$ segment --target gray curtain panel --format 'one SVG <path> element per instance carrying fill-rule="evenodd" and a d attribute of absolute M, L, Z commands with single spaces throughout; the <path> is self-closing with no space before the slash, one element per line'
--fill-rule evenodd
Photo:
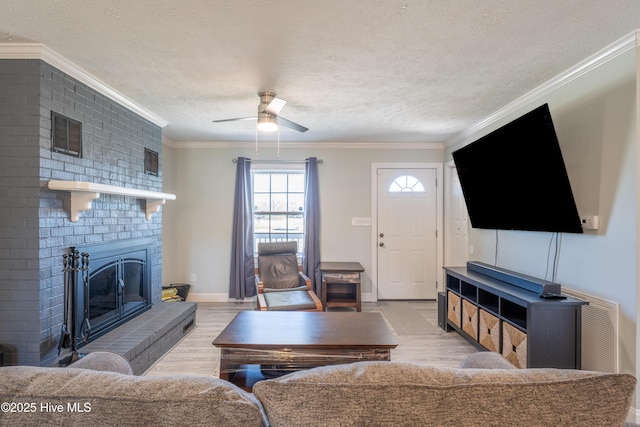
<path fill-rule="evenodd" d="M 251 158 L 238 157 L 237 163 L 232 240 L 232 247 L 230 277 L 229 298 L 241 299 L 257 295 L 253 249 L 253 229 L 252 196 L 250 168 Z"/>
<path fill-rule="evenodd" d="M 321 291 L 321 282 L 320 273 L 318 267 L 320 260 L 320 244 L 319 240 L 320 232 L 320 212 L 319 201 L 318 178 L 318 163 L 316 157 L 311 157 L 307 159 L 305 169 L 305 212 L 304 216 L 305 226 L 305 235 L 304 240 L 305 244 L 302 263 L 303 271 L 311 280 L 315 293 L 320 295 Z"/>

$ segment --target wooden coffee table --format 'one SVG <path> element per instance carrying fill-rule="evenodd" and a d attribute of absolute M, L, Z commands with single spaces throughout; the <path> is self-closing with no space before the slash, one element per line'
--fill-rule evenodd
<path fill-rule="evenodd" d="M 250 391 L 256 381 L 303 369 L 327 365 L 350 363 L 360 361 L 390 361 L 390 349 L 397 347 L 398 343 L 380 313 L 338 312 L 305 312 L 241 311 L 213 341 L 213 345 L 221 349 L 220 372 L 219 377 Z"/>

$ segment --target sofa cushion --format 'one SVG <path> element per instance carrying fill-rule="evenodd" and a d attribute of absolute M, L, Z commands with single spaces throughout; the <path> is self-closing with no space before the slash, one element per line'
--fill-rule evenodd
<path fill-rule="evenodd" d="M 225 381 L 211 377 L 180 376 L 144 377 L 74 368 L 0 367 L 0 402 L 8 402 L 16 405 L 35 404 L 33 412 L 0 412 L 0 425 L 40 426 L 45 425 L 83 426 L 100 425 L 207 426 L 265 426 L 262 409 L 259 403 L 252 395 Z M 55 412 L 43 410 L 41 405 L 56 409 Z"/>
<path fill-rule="evenodd" d="M 476 353 L 471 354 L 461 361 L 458 367 L 463 368 L 497 369 L 518 369 L 508 361 L 499 353 L 487 351 L 481 351 Z"/>
<path fill-rule="evenodd" d="M 114 352 L 102 351 L 97 351 L 95 352 L 89 353 L 72 364 L 71 367 L 75 368 L 88 369 L 99 371 L 115 372 L 132 375 L 133 373 L 131 366 L 127 359 L 123 356 Z"/>
<path fill-rule="evenodd" d="M 627 415 L 635 385 L 635 378 L 627 374 L 613 374 L 551 369 L 467 369 L 439 368 L 387 362 L 358 362 L 351 364 L 321 367 L 289 374 L 277 379 L 258 382 L 254 385 L 253 392 L 263 405 L 271 426 L 296 426 L 469 425 L 622 425 Z"/>

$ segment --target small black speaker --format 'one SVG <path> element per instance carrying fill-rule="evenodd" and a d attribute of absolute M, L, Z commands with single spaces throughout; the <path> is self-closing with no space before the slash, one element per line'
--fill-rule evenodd
<path fill-rule="evenodd" d="M 439 292 L 438 295 L 438 324 L 442 329 L 447 330 L 446 325 L 446 302 L 445 293 L 443 292 Z"/>

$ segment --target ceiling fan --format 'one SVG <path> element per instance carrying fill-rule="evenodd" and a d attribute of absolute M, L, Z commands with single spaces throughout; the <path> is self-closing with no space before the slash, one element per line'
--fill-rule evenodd
<path fill-rule="evenodd" d="M 258 93 L 260 100 L 257 116 L 217 120 L 213 120 L 214 123 L 218 123 L 234 121 L 257 120 L 257 129 L 261 131 L 270 132 L 276 131 L 279 125 L 301 132 L 305 132 L 309 129 L 278 115 L 287 102 L 281 98 L 277 98 L 275 93 L 267 91 L 263 91 Z"/>

